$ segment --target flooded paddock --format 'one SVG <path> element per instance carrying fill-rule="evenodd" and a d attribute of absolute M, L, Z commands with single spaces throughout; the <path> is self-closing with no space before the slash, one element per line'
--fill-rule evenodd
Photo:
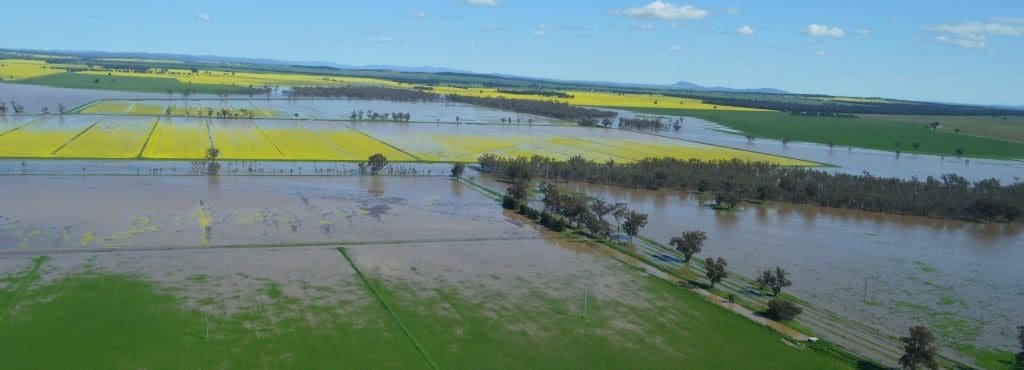
<path fill-rule="evenodd" d="M 616 202 L 624 202 L 651 217 L 648 226 L 640 233 L 665 245 L 683 230 L 702 230 L 708 232 L 708 242 L 698 257 L 722 257 L 729 261 L 729 269 L 747 277 L 756 277 L 761 271 L 779 266 L 790 272 L 793 286 L 786 289 L 798 297 L 893 336 L 902 335 L 907 326 L 925 324 L 934 330 L 942 343 L 949 346 L 967 344 L 1010 351 L 1014 345 L 1014 328 L 1018 325 L 1024 302 L 1024 270 L 1020 269 L 1020 261 L 1024 261 L 1024 224 L 986 224 L 779 203 L 762 206 L 746 204 L 744 210 L 733 212 L 717 211 L 701 200 L 685 193 L 667 190 L 653 191 L 584 184 L 566 184 L 568 188 Z M 503 185 L 489 180 L 492 188 L 503 189 Z"/>
<path fill-rule="evenodd" d="M 1003 184 L 1010 184 L 1024 180 L 1024 160 L 1002 160 L 975 158 L 960 158 L 952 156 L 940 156 L 910 153 L 903 153 L 898 156 L 892 152 L 858 148 L 838 147 L 831 148 L 823 144 L 794 142 L 783 145 L 779 140 L 761 139 L 750 141 L 741 133 L 716 123 L 693 117 L 683 117 L 681 131 L 644 131 L 651 134 L 763 153 L 800 159 L 833 165 L 824 170 L 853 174 L 870 173 L 875 176 L 908 179 L 915 177 L 923 180 L 929 176 L 938 177 L 945 174 L 954 173 L 973 181 L 995 178 L 1000 180 Z M 626 111 L 618 111 L 621 117 L 650 116 Z"/>
<path fill-rule="evenodd" d="M 421 240 L 466 240 L 522 237 L 530 229 L 496 211 L 494 201 L 459 183 L 443 177 L 361 176 L 231 176 L 209 177 L 187 176 L 41 176 L 0 176 L 0 199 L 4 199 L 0 214 L 0 246 L 7 251 L 25 251 L 55 249 L 85 249 L 289 244 Z"/>

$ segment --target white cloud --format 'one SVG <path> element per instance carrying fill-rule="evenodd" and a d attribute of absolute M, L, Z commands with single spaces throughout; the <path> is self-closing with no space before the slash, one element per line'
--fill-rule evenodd
<path fill-rule="evenodd" d="M 391 43 L 393 41 L 391 38 L 387 37 L 382 37 L 377 40 L 378 43 L 385 44 Z"/>
<path fill-rule="evenodd" d="M 753 35 L 755 32 L 753 28 L 747 25 L 744 25 L 736 29 L 736 33 L 741 35 L 748 36 Z"/>
<path fill-rule="evenodd" d="M 956 24 L 927 27 L 926 30 L 936 33 L 935 39 L 938 43 L 953 45 L 969 49 L 988 49 L 988 36 L 1004 36 L 1015 37 L 1024 35 L 1024 18 L 994 18 L 984 22 L 968 22 Z"/>
<path fill-rule="evenodd" d="M 546 34 L 546 30 L 554 28 L 553 27 L 553 26 L 549 24 L 544 23 L 540 23 L 535 26 L 535 27 L 531 34 L 538 37 L 544 36 Z"/>
<path fill-rule="evenodd" d="M 410 12 L 410 16 L 418 19 L 422 19 L 426 17 L 426 13 L 423 11 L 415 11 L 411 13 Z"/>
<path fill-rule="evenodd" d="M 1024 35 L 1024 22 L 1021 22 L 1017 19 L 1003 19 L 999 22 L 967 22 L 956 24 L 946 24 L 933 26 L 926 28 L 930 31 L 948 33 L 960 36 L 997 35 L 1006 36 L 1019 36 Z"/>
<path fill-rule="evenodd" d="M 508 29 L 506 28 L 501 26 L 493 25 L 482 25 L 477 27 L 478 30 L 482 32 L 498 32 L 505 31 Z"/>
<path fill-rule="evenodd" d="M 206 14 L 200 13 L 199 13 L 195 15 L 195 20 L 203 22 L 207 22 L 211 21 L 211 17 Z"/>
<path fill-rule="evenodd" d="M 710 13 L 706 10 L 689 5 L 677 6 L 671 3 L 656 0 L 643 7 L 633 8 L 629 8 L 617 11 L 614 13 L 630 17 L 643 18 L 649 18 L 666 20 L 689 19 L 699 19 L 707 17 Z"/>
<path fill-rule="evenodd" d="M 655 25 L 649 23 L 646 23 L 639 25 L 639 28 L 643 30 L 652 30 L 656 29 Z"/>
<path fill-rule="evenodd" d="M 812 24 L 803 29 L 803 33 L 813 36 L 820 37 L 826 36 L 831 37 L 840 38 L 844 36 L 845 32 L 841 28 L 834 26 Z"/>
<path fill-rule="evenodd" d="M 1024 36 L 1024 18 L 995 18 L 986 22 L 965 22 L 953 24 L 944 24 L 927 27 L 926 30 L 937 33 L 934 39 L 939 43 L 952 45 L 969 49 L 987 49 L 988 36 L 1002 36 L 1013 37 Z"/>
<path fill-rule="evenodd" d="M 728 8 L 727 8 L 725 12 L 730 15 L 737 14 L 741 11 L 741 8 L 738 6 L 732 6 Z"/>
<path fill-rule="evenodd" d="M 673 53 L 678 53 L 682 51 L 682 47 L 678 45 L 673 45 L 669 47 L 668 50 Z"/>
<path fill-rule="evenodd" d="M 967 38 L 954 38 L 952 39 L 946 36 L 940 35 L 935 37 L 936 41 L 943 44 L 948 44 L 970 49 L 984 49 L 987 45 L 985 36 L 974 36 Z"/>
<path fill-rule="evenodd" d="M 861 28 L 856 31 L 859 35 L 869 35 L 873 33 L 873 30 L 868 28 Z"/>
<path fill-rule="evenodd" d="M 480 6 L 495 7 L 500 5 L 500 1 L 498 0 L 467 0 L 466 4 L 473 6 Z"/>
<path fill-rule="evenodd" d="M 815 54 L 818 56 L 825 56 L 828 54 L 823 50 L 817 50 Z"/>

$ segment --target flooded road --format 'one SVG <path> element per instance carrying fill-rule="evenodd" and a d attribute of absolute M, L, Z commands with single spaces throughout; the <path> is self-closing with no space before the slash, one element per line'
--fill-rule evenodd
<path fill-rule="evenodd" d="M 1014 348 L 1014 330 L 1024 309 L 1024 272 L 1019 265 L 1024 259 L 1024 224 L 984 224 L 787 204 L 749 205 L 739 212 L 718 212 L 691 196 L 680 192 L 635 190 L 600 185 L 568 184 L 569 188 L 617 202 L 629 203 L 630 207 L 650 215 L 650 221 L 641 234 L 667 245 L 669 239 L 684 230 L 702 230 L 708 233 L 707 245 L 698 257 L 724 257 L 731 271 L 753 278 L 763 270 L 779 266 L 792 273 L 793 286 L 786 290 L 801 298 L 891 335 L 903 335 L 906 327 L 917 324 L 929 325 L 945 345 L 966 344 L 1009 350 Z"/>

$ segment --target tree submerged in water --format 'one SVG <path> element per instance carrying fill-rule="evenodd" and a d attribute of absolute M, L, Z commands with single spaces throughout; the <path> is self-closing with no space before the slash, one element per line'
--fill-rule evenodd
<path fill-rule="evenodd" d="M 205 156 L 206 164 L 206 174 L 209 176 L 214 176 L 218 174 L 221 166 L 216 160 L 219 155 L 219 148 L 211 147 L 207 148 Z"/>
<path fill-rule="evenodd" d="M 936 358 L 937 348 L 935 344 L 935 337 L 927 327 L 921 326 L 915 326 L 910 328 L 910 335 L 907 337 L 901 337 L 900 340 L 905 344 L 904 349 L 904 355 L 899 359 L 899 363 L 903 369 L 915 370 L 923 367 L 934 370 L 940 368 Z"/>
<path fill-rule="evenodd" d="M 379 174 L 388 164 L 388 160 L 383 154 L 377 153 L 370 156 L 366 164 L 366 168 L 368 169 L 370 174 L 375 176 Z"/>

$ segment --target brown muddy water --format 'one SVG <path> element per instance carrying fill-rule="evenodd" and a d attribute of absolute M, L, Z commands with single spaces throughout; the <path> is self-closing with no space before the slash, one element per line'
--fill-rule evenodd
<path fill-rule="evenodd" d="M 420 240 L 472 240 L 484 238 L 520 238 L 534 235 L 531 229 L 495 210 L 494 201 L 459 183 L 442 177 L 298 176 L 52 176 L 0 176 L 0 250 L 23 251 L 66 249 L 215 246 L 353 242 Z"/>
<path fill-rule="evenodd" d="M 1024 270 L 1019 267 L 1024 258 L 1024 224 L 983 224 L 788 204 L 750 205 L 738 212 L 717 212 L 699 199 L 681 192 L 665 190 L 653 191 L 584 184 L 565 184 L 568 188 L 617 202 L 628 202 L 630 207 L 650 215 L 650 221 L 641 234 L 666 245 L 670 238 L 685 230 L 705 230 L 709 239 L 700 257 L 723 257 L 728 261 L 730 270 L 748 277 L 755 277 L 763 270 L 779 266 L 790 272 L 793 285 L 787 291 L 810 302 L 894 336 L 904 335 L 908 326 L 922 324 L 930 326 L 945 345 L 969 344 L 985 348 L 1011 350 L 1015 348 L 1016 326 L 1024 324 Z M 505 186 L 483 176 L 480 181 L 493 188 L 504 190 Z"/>

